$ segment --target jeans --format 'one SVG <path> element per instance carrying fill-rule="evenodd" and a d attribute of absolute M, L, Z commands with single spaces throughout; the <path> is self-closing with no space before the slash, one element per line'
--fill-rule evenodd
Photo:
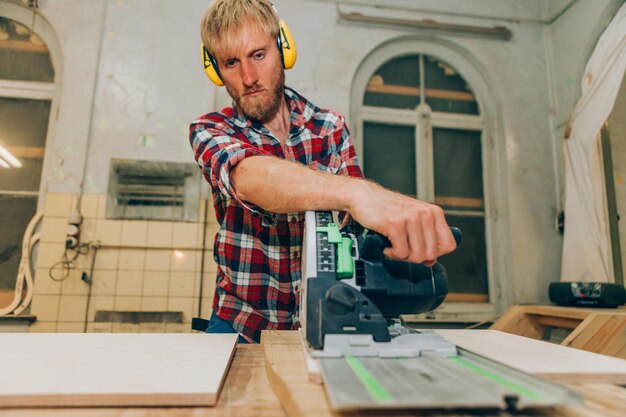
<path fill-rule="evenodd" d="M 206 333 L 237 333 L 229 323 L 216 315 L 213 311 L 209 320 L 209 324 L 206 330 Z M 246 339 L 239 335 L 238 339 L 238 343 L 246 344 L 249 343 Z"/>

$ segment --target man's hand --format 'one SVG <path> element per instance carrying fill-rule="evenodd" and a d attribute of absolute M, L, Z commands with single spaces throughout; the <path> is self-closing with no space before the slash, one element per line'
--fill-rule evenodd
<path fill-rule="evenodd" d="M 443 211 L 439 206 L 420 201 L 386 189 L 372 182 L 362 181 L 362 186 L 353 196 L 349 211 L 353 218 L 363 226 L 382 234 L 388 238 L 392 246 L 385 249 L 384 254 L 389 257 L 414 263 L 423 263 L 431 267 L 439 257 L 453 251 L 456 247 L 456 243 L 445 219 Z"/>

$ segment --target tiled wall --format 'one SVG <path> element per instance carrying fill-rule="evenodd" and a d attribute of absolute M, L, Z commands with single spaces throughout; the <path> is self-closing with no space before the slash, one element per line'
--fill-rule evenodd
<path fill-rule="evenodd" d="M 35 276 L 34 295 L 30 312 L 38 318 L 29 330 L 35 332 L 82 332 L 87 317 L 87 332 L 189 332 L 191 319 L 198 316 L 199 301 L 202 296 L 202 317 L 208 318 L 212 302 L 216 269 L 212 253 L 213 240 L 218 228 L 210 199 L 207 228 L 203 225 L 205 201 L 201 202 L 198 222 L 186 222 L 111 220 L 105 218 L 106 195 L 83 195 L 81 210 L 83 217 L 80 236 L 81 243 L 100 240 L 102 247 L 97 251 L 91 285 L 81 281 L 81 273 L 90 271 L 93 252 L 79 256 L 67 278 L 58 283 L 49 277 L 50 268 L 62 259 L 69 213 L 75 208 L 77 195 L 48 193 L 46 199 Z M 130 311 L 171 311 L 183 313 L 185 323 L 146 323 L 138 324 L 93 322 L 97 310 Z M 204 252 L 204 280 L 202 294 L 200 294 L 201 262 Z M 51 271 L 58 277 L 62 275 L 62 269 L 58 266 Z M 206 233 L 206 249 L 202 250 L 203 233 Z"/>

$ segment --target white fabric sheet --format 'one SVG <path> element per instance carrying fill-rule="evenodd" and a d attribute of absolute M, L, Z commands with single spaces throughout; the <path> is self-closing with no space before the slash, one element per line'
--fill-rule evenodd
<path fill-rule="evenodd" d="M 599 147 L 600 130 L 612 111 L 626 68 L 626 4 L 624 4 L 602 35 L 594 51 L 587 64 L 582 82 L 582 94 L 574 109 L 570 123 L 571 133 L 564 145 L 565 161 L 565 226 L 561 276 L 561 281 L 614 282 L 606 206 L 606 198 L 603 169 Z"/>

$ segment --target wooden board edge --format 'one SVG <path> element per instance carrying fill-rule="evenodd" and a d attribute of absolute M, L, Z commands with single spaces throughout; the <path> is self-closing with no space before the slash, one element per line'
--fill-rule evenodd
<path fill-rule="evenodd" d="M 609 373 L 599 373 L 595 374 L 591 373 L 537 373 L 533 374 L 554 382 L 563 383 L 580 383 L 581 381 L 585 383 L 606 383 L 622 385 L 626 384 L 626 374 L 620 373 L 611 374 Z"/>
<path fill-rule="evenodd" d="M 235 352 L 238 346 L 238 340 L 239 334 L 235 334 L 237 335 L 234 341 L 234 343 L 230 353 L 229 358 L 224 371 L 216 392 L 213 404 L 210 406 L 215 406 L 219 400 L 225 381 L 227 375 L 230 370 L 231 365 L 235 354 Z"/>
<path fill-rule="evenodd" d="M 275 364 L 272 355 L 272 348 L 269 339 L 271 335 L 270 333 L 262 332 L 261 343 L 265 358 L 265 367 L 268 380 L 271 388 L 289 417 L 304 417 L 303 411 L 298 407 L 296 399 L 293 396 L 286 383 L 275 368 Z"/>
<path fill-rule="evenodd" d="M 317 384 L 323 384 L 323 380 L 320 368 L 319 361 L 312 355 L 304 336 L 301 328 L 299 332 L 305 362 L 307 370 L 307 374 L 309 382 Z"/>
<path fill-rule="evenodd" d="M 217 395 L 208 393 L 182 394 L 172 394 L 136 393 L 134 394 L 97 394 L 75 395 L 12 395 L 8 396 L 0 395 L 0 410 L 8 408 L 47 408 L 112 407 L 159 407 L 163 406 L 170 407 L 214 407 L 217 402 Z"/>

